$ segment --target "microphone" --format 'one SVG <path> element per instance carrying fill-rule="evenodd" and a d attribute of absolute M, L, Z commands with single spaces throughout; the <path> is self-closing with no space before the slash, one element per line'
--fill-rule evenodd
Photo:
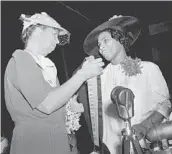
<path fill-rule="evenodd" d="M 131 119 L 134 115 L 134 97 L 135 97 L 133 93 L 130 89 L 120 86 L 118 86 L 114 88 L 111 93 L 111 99 L 114 104 L 116 104 L 119 117 L 123 119 L 125 121 Z"/>

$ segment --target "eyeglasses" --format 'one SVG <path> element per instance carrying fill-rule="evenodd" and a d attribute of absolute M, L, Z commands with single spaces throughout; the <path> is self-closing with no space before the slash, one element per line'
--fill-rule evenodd
<path fill-rule="evenodd" d="M 70 35 L 68 34 L 64 34 L 66 35 L 58 35 L 59 43 L 58 45 L 64 45 L 68 43 L 69 45 L 70 41 Z"/>

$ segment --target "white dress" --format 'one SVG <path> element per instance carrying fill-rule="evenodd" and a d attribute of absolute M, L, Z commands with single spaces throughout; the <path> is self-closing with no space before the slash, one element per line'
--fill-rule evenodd
<path fill-rule="evenodd" d="M 118 146 L 121 146 L 121 130 L 125 127 L 123 122 L 117 115 L 117 111 L 115 111 L 115 107 L 111 100 L 110 95 L 114 87 L 118 86 L 122 86 L 128 88 L 132 90 L 135 96 L 134 103 L 134 116 L 131 120 L 132 125 L 140 122 L 144 119 L 151 113 L 150 111 L 156 110 L 162 114 L 166 117 L 168 117 L 167 109 L 171 106 L 169 99 L 169 93 L 166 82 L 158 66 L 151 62 L 147 62 L 141 61 L 142 70 L 142 74 L 135 76 L 130 77 L 126 76 L 120 64 L 114 65 L 110 64 L 105 68 L 103 73 L 101 76 L 102 93 L 103 115 L 103 141 L 107 146 L 112 154 L 116 154 L 120 153 L 118 150 Z"/>

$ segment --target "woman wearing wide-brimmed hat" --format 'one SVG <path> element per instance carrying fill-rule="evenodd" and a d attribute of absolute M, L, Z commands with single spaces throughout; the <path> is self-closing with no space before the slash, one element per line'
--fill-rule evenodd
<path fill-rule="evenodd" d="M 102 75 L 95 80 L 92 79 L 87 81 L 87 86 L 82 86 L 78 92 L 78 99 L 84 106 L 84 114 L 88 128 L 93 140 L 94 146 L 94 150 L 103 154 L 109 153 L 114 154 L 120 154 L 122 149 L 121 144 L 121 130 L 125 127 L 124 122 L 118 115 L 116 106 L 111 102 L 111 91 L 118 86 L 122 86 L 131 89 L 135 96 L 134 103 L 134 116 L 131 120 L 131 124 L 136 130 L 136 134 L 139 140 L 145 135 L 146 131 L 154 125 L 154 124 L 162 122 L 163 119 L 168 117 L 171 110 L 171 104 L 169 100 L 169 91 L 165 80 L 158 66 L 152 62 L 142 61 L 139 58 L 133 59 L 126 54 L 130 51 L 130 47 L 137 39 L 141 32 L 140 24 L 137 18 L 130 16 L 114 16 L 106 22 L 100 25 L 90 32 L 86 38 L 83 45 L 85 53 L 89 55 L 93 55 L 96 57 L 103 56 L 109 63 L 104 69 Z M 87 88 L 88 90 L 88 97 L 87 94 Z"/>
<path fill-rule="evenodd" d="M 82 105 L 79 105 L 75 99 L 70 99 L 77 90 L 86 80 L 102 73 L 102 67 L 104 64 L 101 59 L 95 60 L 91 58 L 84 62 L 81 69 L 70 79 L 61 86 L 57 77 L 57 71 L 55 65 L 50 59 L 45 57 L 55 49 L 56 45 L 63 45 L 69 42 L 69 32 L 65 29 L 51 17 L 47 13 L 43 12 L 41 13 L 37 13 L 31 16 L 27 16 L 22 14 L 20 18 L 23 22 L 22 39 L 25 45 L 25 49 L 19 49 L 14 52 L 6 68 L 4 80 L 6 105 L 9 112 L 15 125 L 13 132 L 10 154 L 67 154 L 71 153 L 76 154 L 77 150 L 72 152 L 68 143 L 68 138 L 66 125 L 68 126 L 65 122 L 66 104 L 69 100 L 68 107 L 69 103 L 73 109 L 70 113 L 74 110 L 75 115 L 80 116 L 76 113 L 84 111 Z M 77 124 L 76 128 L 77 130 L 79 126 Z"/>

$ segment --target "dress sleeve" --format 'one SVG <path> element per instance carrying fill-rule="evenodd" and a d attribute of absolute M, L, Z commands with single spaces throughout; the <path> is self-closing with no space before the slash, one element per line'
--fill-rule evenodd
<path fill-rule="evenodd" d="M 155 106 L 155 110 L 164 115 L 164 117 L 168 118 L 170 114 L 171 110 L 171 105 L 169 92 L 166 81 L 165 80 L 163 76 L 161 71 L 157 65 L 153 63 L 150 63 L 149 70 L 149 76 L 148 78 L 152 94 L 153 99 Z"/>
<path fill-rule="evenodd" d="M 44 79 L 42 73 L 41 69 L 36 63 L 34 59 L 27 53 L 23 52 L 19 52 L 14 54 L 13 55 L 15 62 L 17 77 L 18 86 L 20 91 L 32 108 L 36 108 L 39 104 L 43 102 L 44 98 L 45 99 L 52 88 Z"/>

